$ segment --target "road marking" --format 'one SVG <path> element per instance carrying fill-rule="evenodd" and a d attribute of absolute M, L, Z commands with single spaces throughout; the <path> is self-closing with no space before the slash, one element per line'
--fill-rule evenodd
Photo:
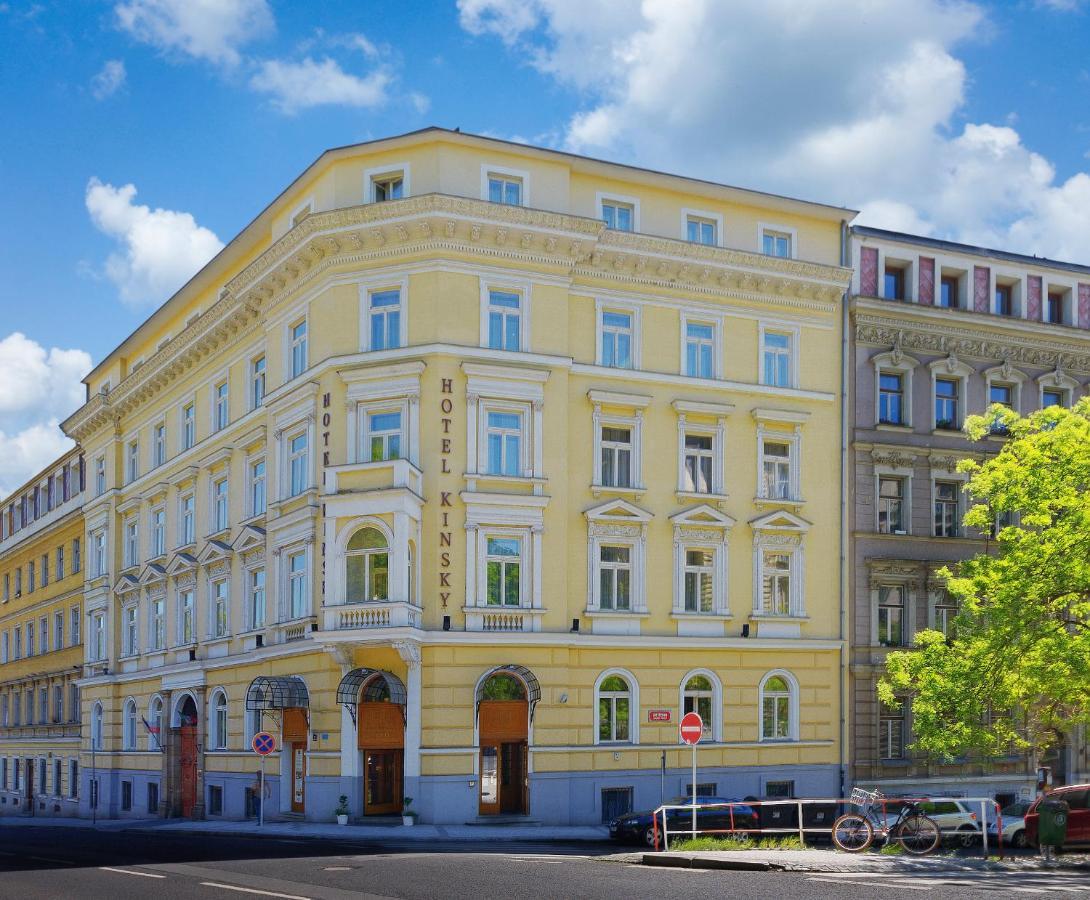
<path fill-rule="evenodd" d="M 105 867 L 99 867 L 100 870 L 123 874 L 132 875 L 157 879 L 166 879 L 165 875 L 144 872 L 133 870 L 124 869 L 104 866 Z"/>
<path fill-rule="evenodd" d="M 349 866 L 328 866 L 323 869 L 325 871 L 349 871 L 353 868 Z"/>
<path fill-rule="evenodd" d="M 885 882 L 886 886 L 893 888 L 921 891 L 931 891 L 934 887 L 917 885 L 900 882 L 895 883 Z M 812 877 L 808 878 L 809 881 L 821 883 L 844 883 L 843 879 L 835 877 L 826 876 L 822 877 Z M 860 882 L 849 882 L 857 884 Z"/>
<path fill-rule="evenodd" d="M 213 882 L 199 882 L 203 886 L 212 887 L 251 894 L 281 898 L 285 900 L 311 900 L 311 898 L 250 888 Z"/>

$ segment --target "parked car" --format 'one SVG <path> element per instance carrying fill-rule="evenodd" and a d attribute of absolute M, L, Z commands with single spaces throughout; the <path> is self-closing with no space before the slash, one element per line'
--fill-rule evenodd
<path fill-rule="evenodd" d="M 1055 788 L 1046 795 L 1050 799 L 1065 800 L 1069 808 L 1066 839 L 1062 849 L 1086 848 L 1090 846 L 1090 784 L 1081 784 Z M 1025 816 L 1025 832 L 1028 843 L 1033 847 L 1038 847 L 1038 815 L 1037 808 L 1042 798 L 1037 798 L 1030 807 Z"/>
<path fill-rule="evenodd" d="M 1011 804 L 1001 810 L 1001 815 L 1003 828 L 1002 835 L 1002 841 L 1012 847 L 1023 848 L 1027 846 L 1027 837 L 1025 829 L 1025 816 L 1031 805 L 1032 801 L 1020 801 Z M 997 844 L 999 822 L 992 809 L 988 814 L 988 824 L 987 828 L 989 844 Z"/>
<path fill-rule="evenodd" d="M 945 843 L 969 847 L 979 842 L 981 833 L 978 812 L 974 812 L 968 802 L 953 800 L 925 800 L 918 800 L 919 810 L 934 820 L 942 833 L 942 838 Z M 886 822 L 891 825 L 895 820 L 899 811 L 898 801 L 891 798 L 886 805 Z"/>
<path fill-rule="evenodd" d="M 760 827 L 755 809 L 735 798 L 709 797 L 698 797 L 697 827 L 700 832 L 725 831 L 731 828 L 731 807 L 704 808 L 706 804 L 722 804 L 733 803 L 733 823 L 736 830 L 756 831 Z M 610 837 L 615 840 L 642 844 L 652 848 L 656 840 L 653 822 L 654 811 L 628 813 L 609 822 Z M 671 809 L 667 811 L 667 825 L 672 833 L 675 828 L 680 832 L 692 827 L 692 797 L 678 797 L 667 801 L 667 806 L 689 807 L 685 809 Z M 659 823 L 659 839 L 661 843 L 662 820 L 660 816 Z"/>

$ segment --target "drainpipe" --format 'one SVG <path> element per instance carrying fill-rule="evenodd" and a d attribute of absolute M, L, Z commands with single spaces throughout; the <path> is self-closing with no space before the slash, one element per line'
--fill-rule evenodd
<path fill-rule="evenodd" d="M 849 717 L 846 704 L 849 696 L 849 614 L 847 600 L 849 580 L 849 512 L 848 508 L 849 472 L 849 401 L 850 355 L 849 332 L 850 325 L 849 308 L 850 283 L 842 297 L 841 322 L 841 386 L 840 397 L 841 417 L 840 450 L 840 562 L 839 585 L 840 621 L 840 705 L 840 796 L 845 797 L 848 786 Z M 840 237 L 841 265 L 848 268 L 851 264 L 850 234 L 847 220 L 842 220 Z"/>

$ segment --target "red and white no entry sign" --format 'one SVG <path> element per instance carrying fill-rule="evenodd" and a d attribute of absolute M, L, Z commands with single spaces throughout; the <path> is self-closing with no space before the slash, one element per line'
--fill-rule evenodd
<path fill-rule="evenodd" d="M 695 712 L 690 712 L 684 715 L 680 723 L 680 734 L 683 741 L 688 744 L 695 745 L 701 739 L 703 728 L 702 718 Z"/>

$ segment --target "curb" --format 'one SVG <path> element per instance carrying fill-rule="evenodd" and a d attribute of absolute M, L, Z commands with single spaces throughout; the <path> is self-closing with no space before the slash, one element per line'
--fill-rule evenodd
<path fill-rule="evenodd" d="M 669 868 L 697 869 L 732 870 L 739 871 L 786 871 L 789 867 L 761 860 L 720 859 L 694 856 L 672 856 L 645 854 L 642 857 L 642 864 L 647 866 Z"/>
<path fill-rule="evenodd" d="M 676 855 L 664 853 L 640 853 L 640 864 L 651 867 L 691 869 L 749 871 L 769 871 L 825 874 L 840 873 L 858 874 L 877 873 L 917 874 L 922 871 L 930 873 L 965 873 L 965 867 L 936 864 L 906 868 L 896 868 L 888 866 L 872 869 L 832 865 L 822 866 L 788 862 L 778 862 L 762 859 L 719 858 L 694 854 Z M 1060 863 L 1054 866 L 1033 870 L 1043 873 L 1062 871 L 1071 872 L 1090 872 L 1090 865 L 1083 863 Z M 1003 871 L 1002 865 L 972 866 L 973 871 Z M 1008 871 L 1018 871 L 1013 866 Z"/>

